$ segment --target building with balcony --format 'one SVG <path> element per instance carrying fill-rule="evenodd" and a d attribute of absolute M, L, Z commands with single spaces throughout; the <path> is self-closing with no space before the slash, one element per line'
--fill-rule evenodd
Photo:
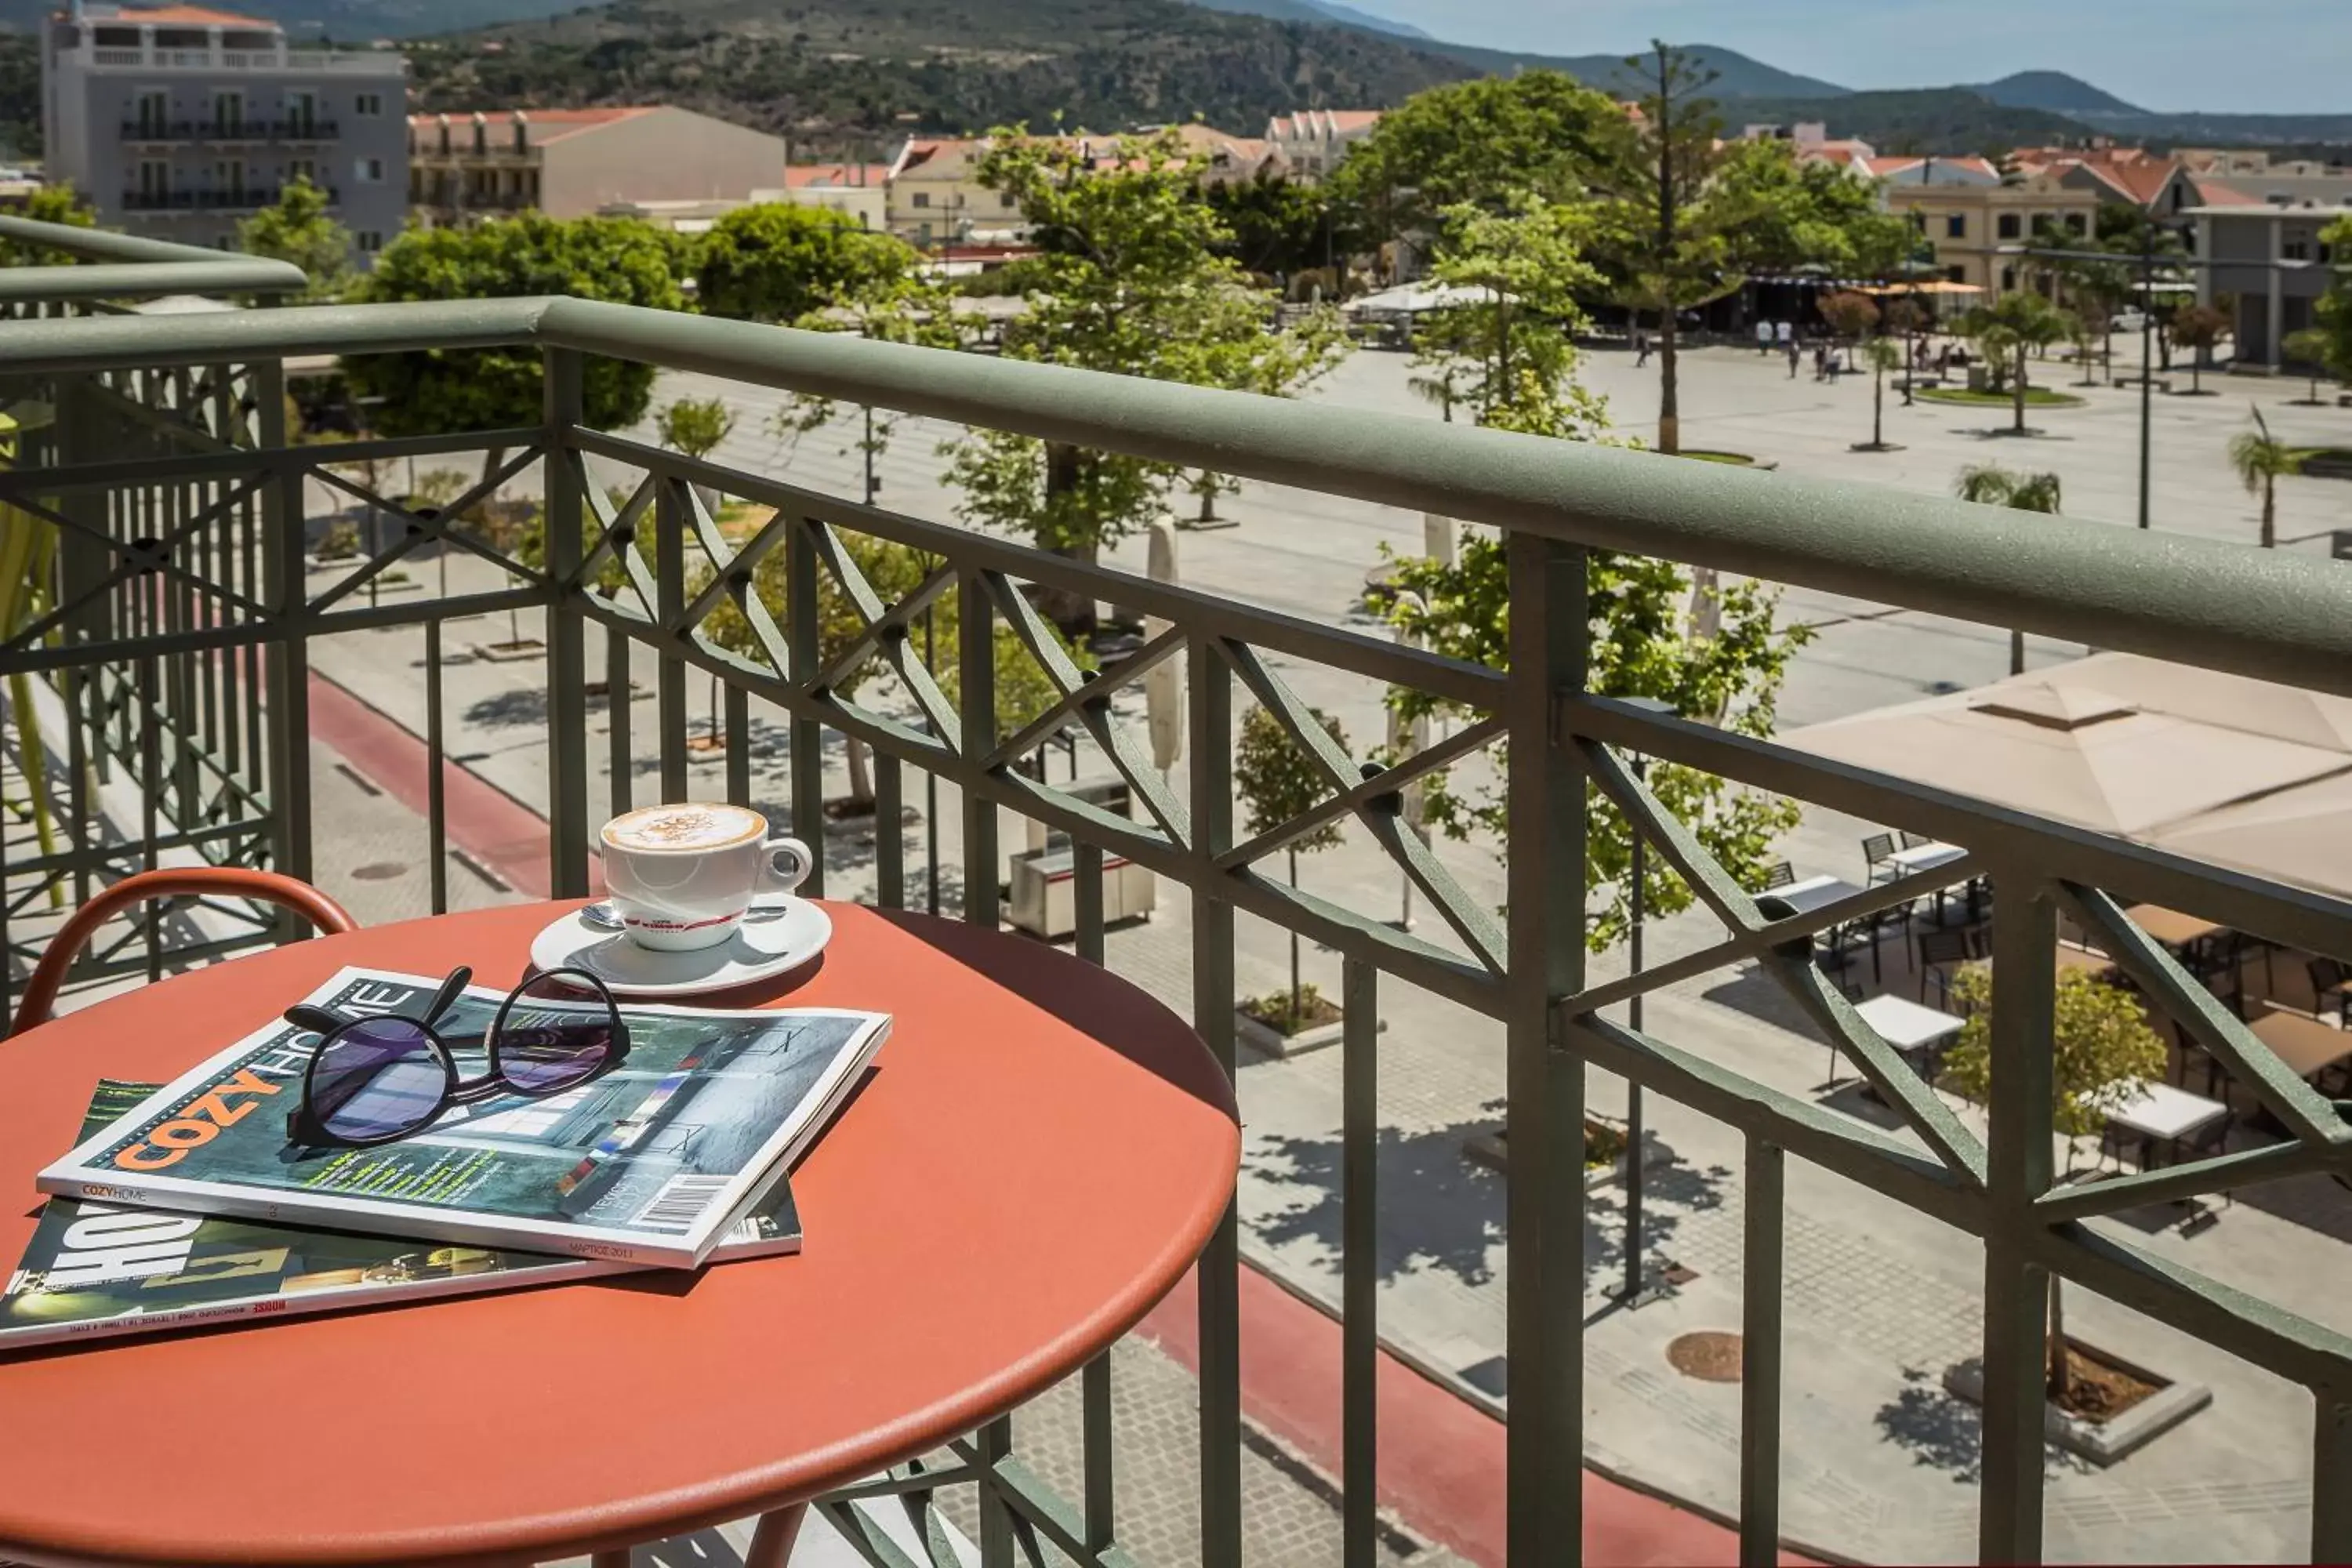
<path fill-rule="evenodd" d="M 293 48 L 278 24 L 194 5 L 148 8 L 87 4 L 46 24 L 41 47 L 43 111 L 49 177 L 70 182 L 92 202 L 101 225 L 216 248 L 231 247 L 238 221 L 276 200 L 281 185 L 300 175 L 330 192 L 331 211 L 353 234 L 354 262 L 362 267 L 403 226 L 405 185 L 405 58 L 389 50 Z"/>
<path fill-rule="evenodd" d="M 591 216 L 615 204 L 741 202 L 752 192 L 786 184 L 786 146 L 783 139 L 672 106 L 622 106 L 584 109 L 512 110 L 410 115 L 407 121 L 408 204 L 417 219 L 431 226 L 444 226 L 529 210 L 565 218 Z"/>
<path fill-rule="evenodd" d="M 2231 368 L 2248 374 L 2300 373 L 2305 367 L 2288 361 L 2282 345 L 2289 335 L 2315 324 L 2315 310 L 2337 264 L 2346 258 L 2325 237 L 2333 225 L 2352 219 L 2352 195 L 2328 203 L 2314 202 L 2289 206 L 2267 202 L 2189 207 L 2182 216 L 2194 225 L 2194 253 L 2210 264 L 2196 270 L 2198 303 L 2221 308 L 2231 315 L 2234 340 Z"/>
<path fill-rule="evenodd" d="M 1280 158 L 1286 172 L 1302 181 L 1313 182 L 1328 176 L 1355 142 L 1370 133 L 1381 118 L 1381 111 L 1315 110 L 1270 119 L 1263 139 L 1268 151 Z"/>
<path fill-rule="evenodd" d="M 1975 288 L 1988 296 L 2021 288 L 2028 270 L 2013 250 L 2033 242 L 2038 234 L 2068 242 L 2093 237 L 2105 187 L 2074 188 L 2054 171 L 2007 180 L 1985 159 L 1893 157 L 1867 159 L 1868 174 L 1885 182 L 1887 209 L 1906 216 L 1933 247 L 1935 264 L 1947 282 Z"/>

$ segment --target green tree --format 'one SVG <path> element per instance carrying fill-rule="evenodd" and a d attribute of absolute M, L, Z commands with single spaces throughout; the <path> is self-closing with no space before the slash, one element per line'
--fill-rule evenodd
<path fill-rule="evenodd" d="M 2054 1131 L 2071 1139 L 2095 1134 L 2145 1082 L 2161 1079 L 2168 1063 L 2166 1046 L 2148 1022 L 2145 1005 L 2132 994 L 2084 970 L 2062 970 L 2056 977 L 2051 1047 Z M 1967 1019 L 1944 1065 L 1945 1082 L 1971 1100 L 1989 1102 L 1992 1078 L 1991 1026 L 1994 975 L 1987 966 L 1970 965 L 1958 972 L 1953 985 L 1953 1006 Z M 2051 1275 L 2045 1361 L 2047 1397 L 2063 1402 L 2072 1383 L 2058 1275 Z"/>
<path fill-rule="evenodd" d="M 2210 362 L 2210 353 L 2231 326 L 2230 316 L 2210 305 L 2193 305 L 2176 311 L 2166 327 L 2167 335 L 2173 343 L 2191 351 L 2192 395 L 2201 394 L 2201 371 Z"/>
<path fill-rule="evenodd" d="M 2275 489 L 2278 479 L 2301 474 L 2311 453 L 2292 447 L 2273 437 L 2258 406 L 2249 405 L 2257 429 L 2233 436 L 2228 449 L 2230 462 L 2249 494 L 2259 498 L 2262 505 L 2260 544 L 2264 549 L 2275 548 Z"/>
<path fill-rule="evenodd" d="M 1718 199 L 1748 216 L 1728 237 L 1727 261 L 1743 275 L 1790 272 L 1804 267 L 1823 268 L 1832 277 L 1886 280 L 1901 274 L 1922 246 L 1919 233 L 1904 216 L 1885 210 L 1880 184 L 1857 179 L 1849 171 L 1822 162 L 1799 162 L 1790 142 L 1771 139 L 1737 142 L 1724 149 L 1713 188 Z"/>
<path fill-rule="evenodd" d="M 1884 335 L 1869 337 L 1859 345 L 1857 352 L 1872 371 L 1874 380 L 1873 401 L 1874 423 L 1871 441 L 1862 449 L 1881 452 L 1895 449 L 1884 438 L 1884 396 L 1885 374 L 1902 364 L 1903 353 L 1895 341 Z"/>
<path fill-rule="evenodd" d="M 329 215 L 328 194 L 299 173 L 281 188 L 278 201 L 237 223 L 236 247 L 248 254 L 285 261 L 299 268 L 310 280 L 300 298 L 304 303 L 338 300 L 350 289 L 353 277 L 351 232 Z"/>
<path fill-rule="evenodd" d="M 2352 258 L 2352 216 L 2333 222 L 2321 235 L 2323 248 L 2338 261 L 2315 310 L 2315 327 L 2328 335 L 2328 344 L 2319 360 L 2339 382 L 2352 382 L 2352 273 L 2342 265 L 2347 258 Z"/>
<path fill-rule="evenodd" d="M 2036 291 L 2021 290 L 2001 295 L 1992 305 L 1973 310 L 1963 315 L 1958 327 L 1995 365 L 1997 388 L 2004 383 L 2013 400 L 2014 415 L 2013 434 L 2027 434 L 2026 410 L 2029 393 L 2028 353 L 2068 339 L 2074 330 L 2072 316 Z"/>
<path fill-rule="evenodd" d="M 1602 264 L 1617 279 L 1622 299 L 1632 310 L 1657 315 L 1660 376 L 1659 451 L 1679 453 L 1679 320 L 1681 312 L 1733 292 L 1740 284 L 1734 251 L 1737 236 L 1757 217 L 1750 188 L 1716 179 L 1727 158 L 1716 104 L 1703 94 L 1715 77 L 1684 50 L 1654 41 L 1650 55 L 1626 60 L 1645 84 L 1637 114 L 1623 123 L 1613 141 L 1614 155 L 1600 183 L 1609 198 L 1602 205 Z"/>
<path fill-rule="evenodd" d="M 1006 328 L 1003 353 L 1008 358 L 1270 395 L 1297 391 L 1328 371 L 1344 351 L 1345 340 L 1328 313 L 1302 327 L 1278 328 L 1271 298 L 1255 289 L 1226 250 L 1234 237 L 1202 192 L 1203 163 L 1172 135 L 1120 139 L 1111 147 L 999 133 L 980 171 L 982 184 L 1011 197 L 1036 236 L 1042 253 L 1027 263 L 1031 309 Z M 949 445 L 949 481 L 961 492 L 958 513 L 968 522 L 1025 536 L 1040 548 L 1087 563 L 1161 511 L 1176 472 L 1163 464 L 996 431 L 975 431 Z M 1095 605 L 1080 596 L 1054 595 L 1045 604 L 1059 626 L 1083 632 L 1094 625 Z"/>
<path fill-rule="evenodd" d="M 1333 792 L 1320 771 L 1271 710 L 1255 706 L 1244 720 L 1234 758 L 1234 788 L 1246 812 L 1245 830 L 1253 836 L 1267 832 L 1313 809 Z M 1343 826 L 1335 820 L 1293 840 L 1286 846 L 1288 882 L 1295 889 L 1298 882 L 1298 856 L 1336 847 L 1343 840 Z M 1290 939 L 1290 1017 L 1295 1025 L 1304 1017 L 1299 942 L 1295 928 Z M 1349 742 L 1339 721 L 1319 710 L 1309 709 L 1310 717 L 1344 752 Z"/>
<path fill-rule="evenodd" d="M 1605 696 L 1661 699 L 1680 714 L 1745 736 L 1770 735 L 1788 661 L 1812 636 L 1809 627 L 1776 625 L 1779 590 L 1750 581 L 1737 582 L 1721 591 L 1719 625 L 1713 636 L 1693 635 L 1683 610 L 1692 587 L 1685 570 L 1669 562 L 1594 550 L 1586 557 L 1591 623 L 1590 689 Z M 1396 560 L 1390 621 L 1440 655 L 1507 668 L 1510 587 L 1504 543 L 1497 538 L 1470 535 L 1451 567 L 1424 557 Z M 1799 820 L 1796 805 L 1682 764 L 1654 761 L 1648 768 L 1648 786 L 1737 879 L 1755 886 L 1769 866 L 1772 843 Z M 1632 826 L 1613 803 L 1595 787 L 1588 790 L 1588 942 L 1602 952 L 1622 938 L 1630 924 Z M 1430 824 L 1455 840 L 1484 836 L 1499 847 L 1509 845 L 1506 749 L 1496 748 L 1494 773 L 1465 783 L 1448 775 L 1432 778 L 1424 796 Z M 1665 918 L 1690 907 L 1694 896 L 1684 879 L 1653 858 L 1644 888 L 1647 918 Z M 1458 706 L 1416 690 L 1391 688 L 1388 701 L 1402 719 L 1467 716 Z"/>
<path fill-rule="evenodd" d="M 704 458 L 724 442 L 734 427 L 736 417 L 720 397 L 703 399 L 680 398 L 660 409 L 655 423 L 660 443 L 695 459 Z"/>
<path fill-rule="evenodd" d="M 2060 475 L 2051 472 L 2028 474 L 1989 464 L 1962 468 L 1954 483 L 1954 494 L 1961 500 L 2046 515 L 2058 515 L 2062 510 L 2063 490 Z M 2021 674 L 2025 667 L 2025 639 L 2022 631 L 2011 630 L 2011 674 Z"/>
<path fill-rule="evenodd" d="M 1333 272 L 1336 296 L 1345 298 L 1348 260 L 1365 244 L 1365 233 L 1352 204 L 1341 198 L 1332 185 L 1290 180 L 1268 169 L 1245 181 L 1221 181 L 1207 186 L 1207 203 L 1234 235 L 1226 252 L 1250 273 L 1285 280 L 1297 274 L 1328 268 Z"/>
<path fill-rule="evenodd" d="M 2281 341 L 2282 353 L 2286 363 L 2299 363 L 2307 367 L 2307 397 L 2302 401 L 2310 405 L 2318 405 L 2324 402 L 2319 394 L 2319 381 L 2332 368 L 2330 362 L 2336 346 L 2336 334 L 2325 327 L 2309 327 L 2286 333 Z"/>
<path fill-rule="evenodd" d="M 1499 212 L 1522 194 L 1560 203 L 1580 196 L 1607 164 L 1609 150 L 1622 128 L 1623 112 L 1610 98 L 1554 69 L 1529 69 L 1507 78 L 1485 77 L 1425 89 L 1388 113 L 1349 153 L 1330 182 L 1337 195 L 1360 210 L 1375 238 L 1389 240 L 1434 234 L 1448 209 L 1466 204 Z"/>
<path fill-rule="evenodd" d="M 384 249 L 357 295 L 369 301 L 457 300 L 561 294 L 666 310 L 683 310 L 685 302 L 674 268 L 676 249 L 662 232 L 639 220 L 606 218 L 556 219 L 531 213 L 466 227 L 410 228 Z M 457 351 L 435 349 L 349 358 L 344 363 L 355 394 L 374 400 L 379 432 L 395 437 L 537 425 L 542 417 L 542 355 L 535 346 Z M 652 365 L 592 357 L 583 369 L 584 423 L 595 428 L 626 427 L 646 415 L 656 374 Z M 503 449 L 485 453 L 485 478 L 503 461 Z"/>
<path fill-rule="evenodd" d="M 738 208 L 720 217 L 702 238 L 696 259 L 697 301 L 705 313 L 739 320 L 792 324 L 853 292 L 867 272 L 893 266 L 892 247 L 907 248 L 892 237 L 859 228 L 846 215 L 831 209 L 781 203 L 761 203 Z"/>
<path fill-rule="evenodd" d="M 95 227 L 95 211 L 79 195 L 70 181 L 35 186 L 14 215 L 28 220 L 75 227 Z M 26 244 L 0 237 L 0 266 L 58 266 L 72 264 L 79 258 L 53 247 Z"/>
<path fill-rule="evenodd" d="M 1449 420 L 1456 407 L 1465 408 L 1480 426 L 1566 438 L 1594 439 L 1607 428 L 1606 405 L 1577 383 L 1574 332 L 1585 321 L 1578 296 L 1597 285 L 1599 275 L 1583 258 L 1592 225 L 1587 209 L 1522 194 L 1503 212 L 1490 212 L 1466 203 L 1448 210 L 1433 271 L 1435 282 L 1469 292 L 1464 301 L 1427 314 L 1416 336 L 1414 367 L 1436 374 L 1420 378 L 1423 395 L 1443 404 Z"/>

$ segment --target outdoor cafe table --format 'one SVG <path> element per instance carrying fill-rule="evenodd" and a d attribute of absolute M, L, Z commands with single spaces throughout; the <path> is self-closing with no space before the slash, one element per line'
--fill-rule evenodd
<path fill-rule="evenodd" d="M 2250 1031 L 2273 1051 L 2297 1076 L 2309 1079 L 2352 1055 L 2352 1033 L 2326 1021 L 2292 1011 L 2272 1008 L 2250 1025 Z"/>
<path fill-rule="evenodd" d="M 141 1338 L 0 1357 L 0 1561 L 197 1564 L 515 1563 L 595 1552 L 600 1565 L 626 1563 L 627 1548 L 733 1519 L 768 1513 L 752 1561 L 781 1563 L 802 1502 L 971 1433 L 1079 1370 L 1135 1324 L 1188 1269 L 1234 1194 L 1240 1141 L 1232 1089 L 1201 1040 L 1176 1016 L 1124 981 L 1041 943 L 920 916 L 830 904 L 835 936 L 814 969 L 710 1005 L 875 1007 L 897 1018 L 872 1075 L 792 1177 L 807 1238 L 802 1255 L 199 1333 Z M 71 1143 L 97 1079 L 168 1079 L 261 1024 L 346 963 L 440 975 L 462 962 L 487 985 L 520 979 L 532 935 L 564 907 L 534 903 L 415 921 L 296 943 L 134 990 L 0 1044 L 0 1258 L 20 1257 L 33 1226 L 35 1171 Z"/>
<path fill-rule="evenodd" d="M 1935 1054 L 1938 1048 L 1966 1027 L 1964 1018 L 1888 994 L 1871 996 L 1854 1005 L 1856 1014 L 1917 1068 L 1923 1079 L 1932 1079 Z"/>
<path fill-rule="evenodd" d="M 2131 1097 L 2107 1114 L 2107 1121 L 2116 1127 L 2139 1137 L 2141 1147 L 2140 1168 L 2148 1169 L 2153 1147 L 2158 1142 L 2175 1142 L 2200 1130 L 2227 1112 L 2227 1105 L 2158 1080 L 2143 1081 Z"/>
<path fill-rule="evenodd" d="M 2125 911 L 2127 918 L 2158 942 L 2172 947 L 2182 947 L 2222 929 L 2219 923 L 2151 904 L 2134 906 Z"/>

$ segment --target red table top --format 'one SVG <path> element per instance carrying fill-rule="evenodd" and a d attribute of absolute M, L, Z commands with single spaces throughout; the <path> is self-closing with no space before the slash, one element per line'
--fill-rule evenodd
<path fill-rule="evenodd" d="M 1233 1195 L 1240 1143 L 1232 1090 L 1198 1037 L 1175 1015 L 1117 977 L 1038 943 L 919 916 L 834 904 L 835 941 L 802 982 L 712 998 L 713 1005 L 835 1005 L 889 1010 L 897 1020 L 872 1077 L 793 1177 L 806 1237 L 802 1255 L 374 1310 L 0 1358 L 0 1559 L 202 1563 L 528 1562 L 643 1542 L 798 1500 L 927 1451 L 1024 1402 L 1087 1362 L 1131 1326 L 1185 1272 Z M 463 961 L 484 984 L 513 984 L 553 905 L 528 905 L 415 921 L 297 944 L 168 980 L 0 1043 L 0 1182 L 19 1196 L 0 1213 L 0 1261 L 22 1255 L 36 1212 L 33 1173 L 70 1144 L 96 1079 L 169 1079 L 349 963 L 439 974 Z"/>

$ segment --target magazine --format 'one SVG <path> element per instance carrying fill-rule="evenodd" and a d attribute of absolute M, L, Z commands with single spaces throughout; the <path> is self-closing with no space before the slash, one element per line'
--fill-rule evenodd
<path fill-rule="evenodd" d="M 121 1207 L 56 1197 L 46 1205 L 25 1256 L 0 1292 L 0 1352 L 68 1340 L 143 1333 L 240 1319 L 277 1318 L 535 1286 L 631 1271 L 631 1265 L 510 1250 L 446 1247 L 326 1230 Z M 781 1181 L 732 1225 L 710 1257 L 716 1263 L 797 1253 L 802 1236 L 788 1182 Z M 140 1106 L 162 1086 L 107 1079 L 97 1087 L 81 1132 L 86 1141 Z"/>
<path fill-rule="evenodd" d="M 565 1093 L 539 1100 L 507 1094 L 452 1108 L 419 1134 L 367 1149 L 292 1144 L 286 1130 L 320 1036 L 281 1020 L 253 1033 L 155 1094 L 38 1174 L 39 1191 L 110 1205 L 235 1216 L 490 1247 L 513 1247 L 647 1266 L 698 1267 L 719 1243 L 730 1220 L 800 1155 L 848 1094 L 888 1032 L 886 1014 L 817 1009 L 730 1012 L 637 1005 L 622 1010 L 632 1038 L 620 1068 Z M 420 1016 L 439 983 L 428 977 L 347 967 L 304 999 L 338 1016 Z M 436 1026 L 467 1075 L 484 1070 L 481 1042 L 506 993 L 479 987 L 467 992 Z"/>

